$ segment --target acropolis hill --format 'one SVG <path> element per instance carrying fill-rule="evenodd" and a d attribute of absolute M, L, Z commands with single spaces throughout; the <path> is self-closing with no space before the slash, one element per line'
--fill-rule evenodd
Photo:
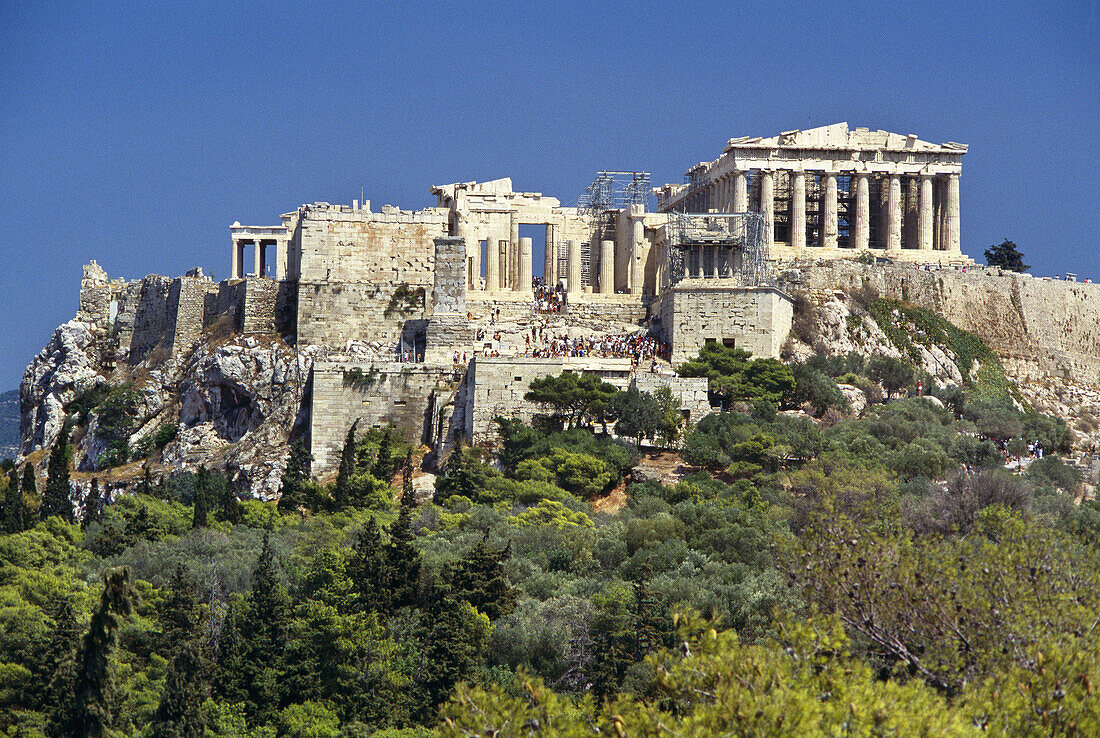
<path fill-rule="evenodd" d="M 495 415 L 529 418 L 536 409 L 522 398 L 532 379 L 565 371 L 594 373 L 618 387 L 670 387 L 692 422 L 710 411 L 706 379 L 679 378 L 672 369 L 710 340 L 747 349 L 756 357 L 785 357 L 810 350 L 873 350 L 886 344 L 871 320 L 849 306 L 851 296 L 862 290 L 927 307 L 986 341 L 1029 401 L 1077 414 L 1079 442 L 1096 437 L 1091 413 L 1100 413 L 1100 286 L 980 268 L 964 252 L 986 246 L 961 243 L 963 143 L 932 144 L 913 136 L 838 124 L 775 136 L 731 138 L 716 159 L 689 167 L 684 183 L 653 187 L 646 172 L 600 172 L 575 207 L 539 192 L 516 191 L 510 178 L 430 186 L 435 203 L 415 212 L 388 205 L 312 203 L 282 215 L 275 226 L 230 226 L 229 278 L 216 283 L 198 269 L 176 278 L 149 276 L 136 281 L 112 280 L 94 261 L 84 268 L 78 312 L 29 366 L 21 388 L 23 455 L 53 443 L 68 405 L 96 384 L 133 381 L 142 394 L 143 421 L 131 445 L 167 422 L 179 423 L 179 436 L 164 449 L 164 466 L 208 464 L 228 470 L 242 490 L 269 497 L 277 490 L 289 439 L 303 438 L 314 456 L 314 474 L 333 472 L 343 439 L 354 421 L 360 430 L 391 423 L 441 456 L 457 438 L 489 443 Z M 797 310 L 805 310 L 820 329 L 812 347 L 791 329 Z M 950 361 L 930 353 L 924 368 L 944 381 L 962 381 Z M 91 432 L 79 448 L 81 469 L 93 469 L 99 449 Z M 848 332 L 861 330 L 871 336 L 862 345 Z M 646 210 L 654 194 L 658 211 Z"/>

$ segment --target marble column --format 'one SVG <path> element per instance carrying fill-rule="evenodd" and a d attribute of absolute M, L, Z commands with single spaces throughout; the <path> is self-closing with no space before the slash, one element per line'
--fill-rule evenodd
<path fill-rule="evenodd" d="M 276 279 L 282 281 L 288 278 L 288 238 L 281 238 L 276 241 Z"/>
<path fill-rule="evenodd" d="M 231 270 L 230 279 L 237 279 L 241 278 L 243 269 L 242 265 L 243 257 L 243 242 L 233 239 L 231 241 Z"/>
<path fill-rule="evenodd" d="M 552 287 L 556 284 L 557 276 L 557 249 L 555 228 L 553 224 L 546 224 L 545 229 L 544 279 L 545 284 Z"/>
<path fill-rule="evenodd" d="M 518 279 L 517 291 L 528 293 L 532 293 L 532 280 L 533 272 L 532 259 L 533 250 L 532 239 L 527 237 L 519 238 Z"/>
<path fill-rule="evenodd" d="M 770 171 L 762 171 L 761 176 L 760 201 L 760 210 L 764 218 L 764 246 L 770 249 L 774 241 L 774 174 Z"/>
<path fill-rule="evenodd" d="M 260 239 L 256 239 L 254 242 L 254 272 L 255 276 L 264 276 L 265 268 L 264 248 Z"/>
<path fill-rule="evenodd" d="M 790 173 L 791 181 L 790 226 L 790 247 L 798 254 L 806 248 L 806 200 L 805 171 L 793 171 Z"/>
<path fill-rule="evenodd" d="M 486 237 L 486 282 L 485 287 L 488 292 L 498 292 L 500 289 L 500 248 L 499 241 L 495 233 L 489 232 Z"/>
<path fill-rule="evenodd" d="M 471 239 L 468 222 L 463 218 L 459 217 L 455 224 L 455 235 L 463 239 L 465 243 L 465 252 L 467 256 L 467 290 L 480 290 L 479 278 L 480 274 L 480 248 L 478 242 Z"/>
<path fill-rule="evenodd" d="M 852 236 L 854 248 L 860 250 L 869 249 L 870 224 L 869 180 L 866 173 L 857 173 L 855 177 L 856 211 Z"/>
<path fill-rule="evenodd" d="M 747 173 L 743 171 L 736 171 L 733 176 L 733 203 L 732 212 L 746 212 L 748 209 L 747 186 Z"/>
<path fill-rule="evenodd" d="M 901 235 L 902 231 L 902 198 L 900 177 L 896 175 L 889 175 L 888 180 L 886 242 L 886 250 L 896 256 L 902 249 Z"/>
<path fill-rule="evenodd" d="M 580 242 L 576 240 L 570 240 L 567 245 L 568 249 L 568 262 L 567 291 L 569 295 L 573 296 L 581 294 L 583 290 L 581 282 L 581 253 Z"/>
<path fill-rule="evenodd" d="M 920 251 L 931 251 L 933 246 L 933 181 L 931 175 L 921 174 L 920 179 L 919 200 L 918 241 Z"/>
<path fill-rule="evenodd" d="M 508 286 L 514 290 L 520 290 L 524 289 L 519 277 L 519 243 L 520 239 L 519 232 L 519 223 L 518 216 L 513 213 L 510 222 L 509 253 L 509 263 Z"/>
<path fill-rule="evenodd" d="M 956 254 L 961 253 L 960 211 L 959 194 L 959 174 L 954 174 L 947 175 L 945 203 L 945 250 Z"/>
<path fill-rule="evenodd" d="M 615 242 L 612 240 L 600 240 L 599 265 L 599 281 L 598 288 L 600 294 L 607 294 L 609 295 L 614 293 L 614 254 Z"/>
<path fill-rule="evenodd" d="M 822 208 L 823 213 L 822 244 L 823 249 L 837 249 L 838 228 L 837 215 L 837 187 L 836 174 L 826 172 L 823 176 L 825 183 L 824 201 Z"/>

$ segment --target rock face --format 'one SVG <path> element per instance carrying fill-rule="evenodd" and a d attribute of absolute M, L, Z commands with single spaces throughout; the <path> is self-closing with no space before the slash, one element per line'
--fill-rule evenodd
<path fill-rule="evenodd" d="M 20 390 L 21 424 L 21 454 L 25 455 L 40 447 L 48 447 L 53 444 L 61 430 L 65 414 L 64 408 L 85 392 L 108 381 L 100 372 L 100 357 L 94 342 L 91 326 L 75 319 L 58 327 L 48 343 L 32 361 L 25 371 Z"/>
<path fill-rule="evenodd" d="M 22 455 L 53 445 L 65 420 L 67 407 L 87 391 L 101 385 L 132 383 L 135 400 L 128 446 L 133 449 L 164 425 L 178 425 L 177 437 L 148 459 L 155 476 L 203 465 L 224 472 L 243 494 L 268 499 L 276 497 L 288 450 L 288 440 L 298 418 L 313 359 L 296 352 L 274 336 L 237 336 L 226 342 L 198 343 L 189 355 L 172 355 L 153 366 L 154 358 L 135 366 L 112 369 L 103 364 L 99 347 L 87 324 L 73 320 L 58 328 L 50 342 L 28 367 L 21 389 L 22 427 Z M 83 437 L 76 437 L 75 468 L 89 472 L 97 470 L 108 445 L 97 433 L 101 419 L 93 410 Z"/>

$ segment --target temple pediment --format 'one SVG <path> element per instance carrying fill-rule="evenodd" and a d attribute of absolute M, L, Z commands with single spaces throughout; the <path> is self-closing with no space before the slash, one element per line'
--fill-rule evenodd
<path fill-rule="evenodd" d="M 922 140 L 913 134 L 902 134 L 859 127 L 850 129 L 846 121 L 810 129 L 785 131 L 774 137 L 755 137 L 747 136 L 731 138 L 724 148 L 724 152 L 740 149 L 834 149 L 860 151 L 865 150 L 965 153 L 968 145 L 952 142 L 938 144 Z"/>

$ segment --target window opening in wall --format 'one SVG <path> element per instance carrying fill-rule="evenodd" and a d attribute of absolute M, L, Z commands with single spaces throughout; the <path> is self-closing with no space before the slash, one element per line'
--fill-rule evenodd
<path fill-rule="evenodd" d="M 532 244 L 532 276 L 540 278 L 545 277 L 546 228 L 545 224 L 519 224 L 519 238 L 531 238 Z"/>
<path fill-rule="evenodd" d="M 735 339 L 731 338 L 724 338 L 722 342 L 724 347 L 731 348 L 735 348 Z"/>
<path fill-rule="evenodd" d="M 853 200 L 854 192 L 854 181 L 850 175 L 837 175 L 837 223 L 838 233 L 837 244 L 838 248 L 851 248 L 855 246 L 851 236 L 851 226 L 854 220 L 855 208 Z"/>
<path fill-rule="evenodd" d="M 822 233 L 822 201 L 825 189 L 820 175 L 807 173 L 805 178 L 806 200 L 806 246 L 811 247 L 822 247 L 821 237 Z"/>

